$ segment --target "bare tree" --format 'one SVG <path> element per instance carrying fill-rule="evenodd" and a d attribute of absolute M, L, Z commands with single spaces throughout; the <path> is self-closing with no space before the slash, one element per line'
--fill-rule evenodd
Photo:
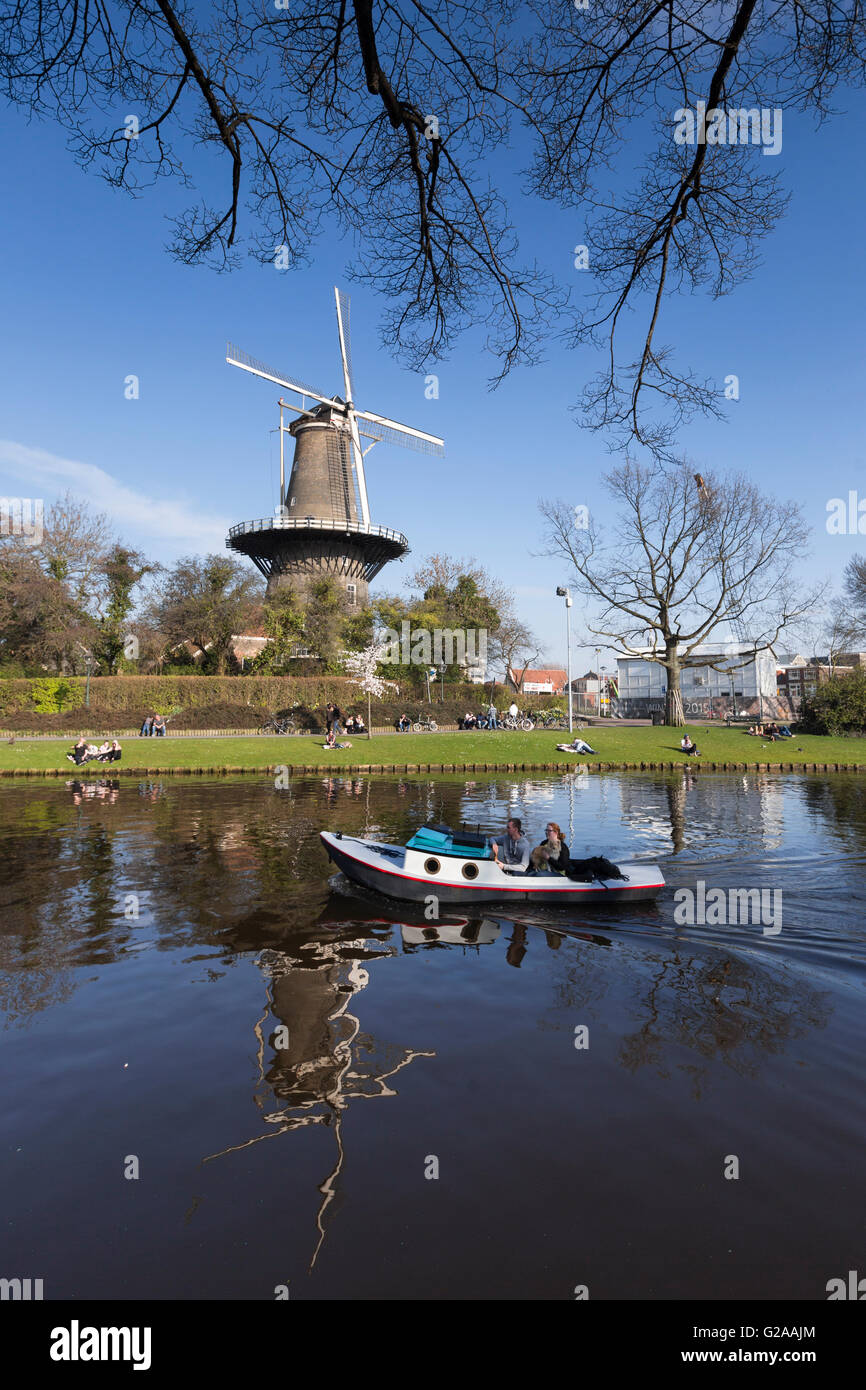
<path fill-rule="evenodd" d="M 866 638 L 866 610 L 858 608 L 850 593 L 845 598 L 828 593 L 823 607 L 793 628 L 792 637 L 797 644 L 803 643 L 801 650 L 808 659 L 816 658 L 826 651 L 831 674 L 844 655 L 855 651 Z M 846 570 L 846 575 L 857 565 L 858 557 L 855 557 Z"/>
<path fill-rule="evenodd" d="M 510 673 L 515 673 L 513 682 L 518 690 L 522 690 L 527 670 L 531 668 L 541 655 L 542 649 L 536 637 L 526 625 L 514 615 L 509 615 L 496 632 L 493 647 L 493 657 L 503 668 L 505 678 L 508 679 Z"/>
<path fill-rule="evenodd" d="M 93 512 L 89 504 L 67 492 L 48 507 L 45 518 L 43 539 L 37 550 L 38 560 L 44 573 L 66 585 L 71 601 L 89 609 L 97 608 L 106 595 L 105 561 L 116 541 L 106 514 Z"/>
<path fill-rule="evenodd" d="M 215 207 L 203 199 L 176 219 L 172 252 L 184 262 L 233 265 L 246 221 L 252 251 L 286 269 L 308 259 L 311 243 L 322 230 L 347 233 L 357 246 L 353 273 L 393 299 L 385 332 L 415 362 L 446 349 L 461 322 L 485 325 L 503 373 L 515 362 L 532 360 L 547 308 L 558 302 L 547 276 L 519 267 L 505 202 L 488 178 L 496 152 L 507 140 L 512 113 L 524 113 L 505 76 L 513 54 L 508 22 L 512 6 L 479 0 L 445 0 L 434 7 L 363 0 L 301 0 L 265 6 L 244 0 L 218 0 L 207 8 L 179 0 L 62 0 L 49 8 L 15 0 L 0 26 L 0 81 L 11 99 L 39 115 L 52 114 L 72 133 L 72 148 L 82 165 L 95 165 L 110 183 L 133 192 L 160 178 L 212 182 L 204 155 L 216 149 L 224 159 L 223 194 Z M 105 122 L 120 106 L 128 114 L 121 126 Z"/>
<path fill-rule="evenodd" d="M 531 186 L 536 195 L 572 206 L 582 219 L 589 274 L 600 292 L 577 318 L 569 341 L 602 345 L 607 364 L 585 391 L 579 423 L 610 431 L 626 443 L 637 441 L 669 459 L 678 424 L 696 412 L 720 414 L 722 388 L 687 366 L 675 366 L 670 348 L 658 340 L 664 299 L 706 288 L 716 297 L 727 294 L 755 269 L 759 241 L 775 226 L 786 204 L 772 160 L 757 145 L 775 155 L 781 147 L 783 114 L 807 110 L 823 121 L 840 86 L 862 87 L 866 70 L 866 18 L 861 0 L 652 0 L 596 0 L 581 9 L 528 0 L 537 21 L 525 43 L 525 64 L 517 86 L 541 136 L 533 166 Z M 626 310 L 639 307 L 642 317 L 636 340 Z"/>
<path fill-rule="evenodd" d="M 844 593 L 849 605 L 852 624 L 860 623 L 866 626 L 866 557 L 859 555 L 855 555 L 848 564 L 844 572 Z"/>
<path fill-rule="evenodd" d="M 591 604 L 596 617 L 584 616 L 589 631 L 624 653 L 662 665 L 667 675 L 666 724 L 684 724 L 680 679 L 683 667 L 699 665 L 719 670 L 731 670 L 731 657 L 709 658 L 698 650 L 715 634 L 747 627 L 749 648 L 756 653 L 774 648 L 780 636 L 820 601 L 822 590 L 801 591 L 793 568 L 802 562 L 806 527 L 797 504 L 766 498 L 741 474 L 722 479 L 694 475 L 688 463 L 642 465 L 629 460 L 613 468 L 605 483 L 622 510 L 609 539 L 593 524 L 587 529 L 575 529 L 573 509 L 563 502 L 543 503 L 541 509 L 547 520 L 548 551 L 573 565 L 575 587 Z"/>
<path fill-rule="evenodd" d="M 218 0 L 206 7 L 182 0 L 61 0 L 51 6 L 11 0 L 0 20 L 0 89 L 28 112 L 59 119 L 79 160 L 133 193 L 159 178 L 211 188 L 214 151 L 221 159 L 222 197 L 200 199 L 176 219 L 171 251 L 183 261 L 233 265 L 244 232 L 254 254 L 289 268 L 304 261 L 321 231 L 347 236 L 356 246 L 351 273 L 388 297 L 384 336 L 416 366 L 449 348 L 461 326 L 482 324 L 497 362 L 495 381 L 517 362 L 532 361 L 564 297 L 547 275 L 520 263 L 503 186 L 514 199 L 513 125 L 525 126 L 533 150 L 523 189 L 532 199 L 552 199 L 579 214 L 596 296 L 574 319 L 566 340 L 603 346 L 607 365 L 587 389 L 578 420 L 669 457 L 678 425 L 697 411 L 719 415 L 722 392 L 699 368 L 679 366 L 659 334 L 663 304 L 674 293 L 729 294 L 756 266 L 759 244 L 781 216 L 787 199 L 764 151 L 779 152 L 782 114 L 802 110 L 824 120 L 839 90 L 862 86 L 866 69 L 866 21 L 860 0 L 598 0 L 582 8 L 561 0 L 304 0 Z M 645 314 L 636 342 L 624 325 L 636 306 Z"/>

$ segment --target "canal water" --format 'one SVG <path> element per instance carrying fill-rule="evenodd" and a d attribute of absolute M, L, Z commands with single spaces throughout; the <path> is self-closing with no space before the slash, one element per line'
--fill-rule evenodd
<path fill-rule="evenodd" d="M 0 787 L 0 1233 L 0 1276 L 43 1279 L 46 1299 L 573 1299 L 581 1289 L 592 1299 L 825 1299 L 828 1280 L 864 1271 L 864 984 L 866 980 L 866 795 L 860 778 L 684 773 L 674 775 L 307 777 L 279 790 L 266 778 L 5 784 Z M 508 813 L 521 814 L 536 843 L 550 818 L 560 823 L 574 853 L 659 863 L 669 886 L 656 904 L 575 910 L 453 910 L 436 922 L 335 880 L 317 837 L 323 827 L 403 842 L 423 820 L 501 829 Z"/>

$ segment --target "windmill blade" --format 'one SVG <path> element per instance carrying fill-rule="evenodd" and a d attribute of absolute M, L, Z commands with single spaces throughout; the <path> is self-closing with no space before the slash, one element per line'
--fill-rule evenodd
<path fill-rule="evenodd" d="M 343 375 L 347 401 L 354 402 L 354 391 L 351 346 L 350 325 L 350 297 L 334 286 Z"/>
<path fill-rule="evenodd" d="M 238 367 L 303 396 L 307 396 L 338 409 L 342 409 L 342 403 L 312 387 L 298 378 L 289 379 L 286 375 L 277 372 L 265 364 L 244 352 L 229 342 L 226 352 L 227 363 Z"/>
<path fill-rule="evenodd" d="M 360 432 L 367 436 L 383 442 L 412 449 L 429 455 L 444 456 L 444 440 L 436 436 L 378 415 L 371 412 L 356 411 L 357 418 L 367 423 L 367 428 L 359 426 Z"/>

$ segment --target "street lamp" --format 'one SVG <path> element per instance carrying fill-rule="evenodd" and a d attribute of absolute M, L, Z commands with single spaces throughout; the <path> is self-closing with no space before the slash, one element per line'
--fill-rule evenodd
<path fill-rule="evenodd" d="M 596 673 L 597 695 L 597 712 L 601 716 L 601 676 L 600 657 L 601 647 L 595 647 L 596 657 Z"/>
<path fill-rule="evenodd" d="M 86 680 L 84 705 L 89 708 L 90 700 L 90 683 L 92 670 L 95 665 L 98 665 L 93 656 L 92 652 L 79 643 L 85 657 Z"/>
<path fill-rule="evenodd" d="M 559 586 L 556 590 L 556 596 L 565 598 L 566 612 L 567 658 L 568 723 L 569 732 L 573 732 L 573 702 L 571 656 L 570 621 L 570 609 L 572 605 L 572 598 L 568 587 Z"/>

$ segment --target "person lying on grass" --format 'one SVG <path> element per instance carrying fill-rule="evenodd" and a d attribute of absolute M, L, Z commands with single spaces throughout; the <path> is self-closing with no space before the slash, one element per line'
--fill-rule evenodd
<path fill-rule="evenodd" d="M 571 744 L 556 744 L 557 751 L 574 752 L 581 754 L 590 754 L 597 755 L 597 750 L 592 749 L 586 741 L 576 736 Z"/>

